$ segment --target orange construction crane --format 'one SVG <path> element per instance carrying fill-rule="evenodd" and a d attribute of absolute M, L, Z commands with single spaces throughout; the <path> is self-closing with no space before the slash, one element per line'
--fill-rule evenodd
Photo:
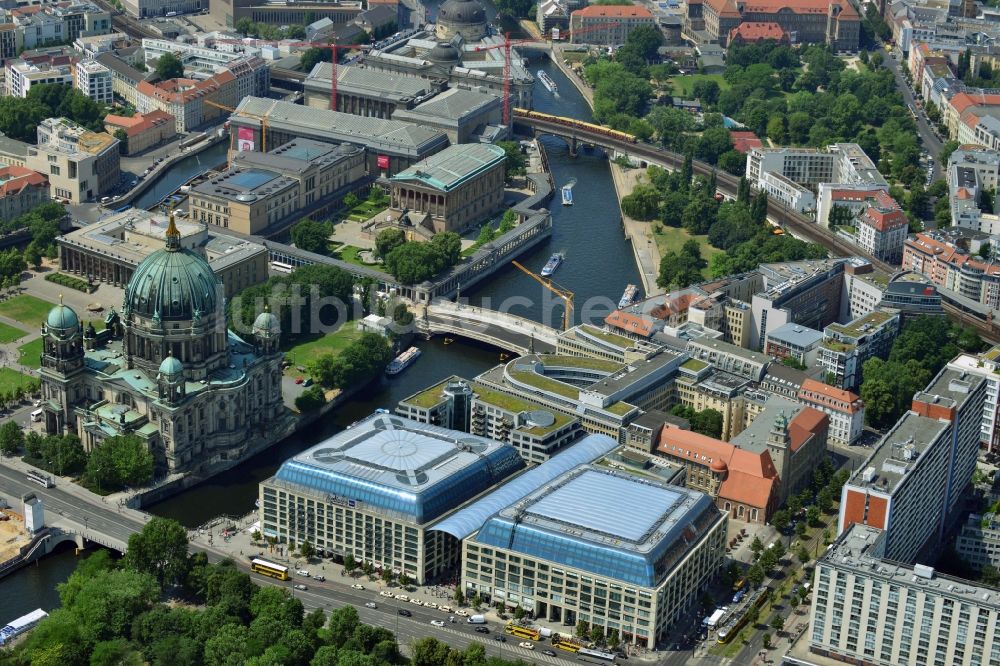
<path fill-rule="evenodd" d="M 257 120 L 261 123 L 261 151 L 266 153 L 266 136 L 268 124 L 268 120 L 267 116 L 263 116 L 243 111 L 239 111 L 239 113 L 253 118 Z M 234 113 L 237 112 L 238 109 L 209 100 L 204 100 L 204 103 L 214 107 Z M 231 141 L 230 151 L 234 151 L 234 139 L 235 135 L 230 129 Z"/>
<path fill-rule="evenodd" d="M 554 41 L 543 37 L 511 40 L 509 32 L 504 34 L 504 41 L 499 44 L 476 47 L 473 51 L 478 52 L 499 49 L 504 49 L 504 56 L 502 106 L 503 122 L 505 126 L 509 126 L 511 121 L 510 89 L 511 85 L 511 48 L 520 45 L 549 42 Z M 567 40 L 574 35 L 579 35 L 589 32 L 617 27 L 620 23 L 612 22 L 604 24 L 582 28 L 578 30 L 561 33 L 558 41 L 563 41 L 563 35 Z"/>
<path fill-rule="evenodd" d="M 284 42 L 261 40 L 243 40 L 221 39 L 217 43 L 224 43 L 254 45 L 286 45 L 292 47 L 305 47 L 323 49 L 329 49 L 331 53 L 331 60 L 332 64 L 330 110 L 337 111 L 337 82 L 338 50 L 348 49 L 369 50 L 370 45 L 350 44 L 342 44 L 298 41 L 294 42 Z"/>
<path fill-rule="evenodd" d="M 538 275 L 515 260 L 510 262 L 517 268 L 528 275 L 564 301 L 563 330 L 567 330 L 571 327 L 574 293 L 562 287 L 557 285 L 550 279 L 546 279 Z"/>

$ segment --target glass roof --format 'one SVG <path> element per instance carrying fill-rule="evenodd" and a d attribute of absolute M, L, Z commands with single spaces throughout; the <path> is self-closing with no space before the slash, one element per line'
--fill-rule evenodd
<path fill-rule="evenodd" d="M 461 540 L 480 529 L 489 517 L 516 502 L 566 472 L 582 464 L 593 462 L 606 455 L 619 446 L 618 442 L 605 435 L 591 434 L 539 465 L 527 471 L 433 526 L 433 529 L 441 530 Z"/>

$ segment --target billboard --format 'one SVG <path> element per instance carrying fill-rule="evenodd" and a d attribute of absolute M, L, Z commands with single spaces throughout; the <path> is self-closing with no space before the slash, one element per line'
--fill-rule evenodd
<path fill-rule="evenodd" d="M 237 137 L 237 148 L 238 152 L 249 152 L 254 151 L 255 147 L 254 136 L 254 132 L 253 128 L 243 127 L 239 127 Z"/>
<path fill-rule="evenodd" d="M 385 155 L 377 155 L 377 168 L 382 169 L 390 169 L 390 160 L 389 156 Z"/>

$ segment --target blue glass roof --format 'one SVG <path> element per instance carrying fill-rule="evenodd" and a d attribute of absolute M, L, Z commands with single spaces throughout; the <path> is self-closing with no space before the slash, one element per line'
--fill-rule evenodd
<path fill-rule="evenodd" d="M 489 518 L 474 539 L 478 543 L 497 547 L 645 587 L 655 587 L 694 543 L 707 533 L 711 526 L 724 518 L 707 495 L 685 488 L 672 486 L 625 473 L 584 465 L 553 479 L 549 484 Z"/>
<path fill-rule="evenodd" d="M 280 176 L 279 174 L 271 171 L 256 169 L 252 169 L 239 172 L 230 176 L 226 181 L 227 185 L 251 191 L 272 180 Z"/>
<path fill-rule="evenodd" d="M 487 490 L 523 467 L 524 463 L 514 448 L 496 441 L 388 415 L 374 415 L 285 462 L 275 475 L 276 479 L 324 493 L 329 499 L 360 508 L 364 505 L 396 514 L 417 524 L 424 524 L 459 506 L 469 499 Z"/>
<path fill-rule="evenodd" d="M 489 517 L 514 503 L 568 471 L 582 464 L 593 462 L 606 455 L 619 446 L 618 442 L 605 435 L 591 434 L 539 465 L 527 471 L 488 494 L 465 507 L 433 526 L 434 529 L 443 531 L 461 540 L 480 529 Z"/>

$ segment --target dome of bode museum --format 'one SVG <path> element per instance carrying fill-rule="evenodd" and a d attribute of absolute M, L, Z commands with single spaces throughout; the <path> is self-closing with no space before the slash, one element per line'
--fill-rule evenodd
<path fill-rule="evenodd" d="M 443 41 L 450 40 L 457 35 L 461 35 L 466 41 L 477 41 L 486 36 L 487 17 L 484 7 L 475 0 L 446 0 L 440 7 L 438 11 L 435 34 L 436 38 Z"/>

